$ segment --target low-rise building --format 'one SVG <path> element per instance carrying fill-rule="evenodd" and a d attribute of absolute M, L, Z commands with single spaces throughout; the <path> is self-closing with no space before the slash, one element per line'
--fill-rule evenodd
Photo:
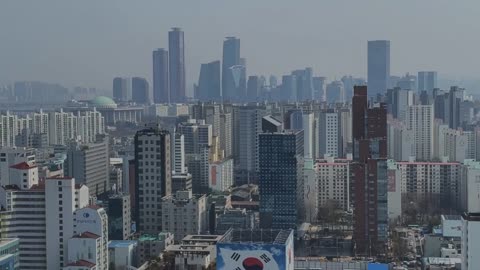
<path fill-rule="evenodd" d="M 138 265 L 141 265 L 150 260 L 161 256 L 162 252 L 164 252 L 166 248 L 174 243 L 174 238 L 173 233 L 163 232 L 156 235 L 146 234 L 139 237 L 138 242 L 137 249 Z"/>
<path fill-rule="evenodd" d="M 109 254 L 109 266 L 113 266 L 115 270 L 126 270 L 130 267 L 137 267 L 137 253 L 136 255 L 138 241 L 128 240 L 114 240 L 109 242 L 108 246 Z"/>

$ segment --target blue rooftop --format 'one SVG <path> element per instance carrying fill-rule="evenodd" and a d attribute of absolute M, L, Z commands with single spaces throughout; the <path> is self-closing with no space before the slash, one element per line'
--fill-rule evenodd
<path fill-rule="evenodd" d="M 111 248 L 118 248 L 127 247 L 131 245 L 136 245 L 137 243 L 137 241 L 129 240 L 111 240 L 113 241 L 109 241 L 108 247 Z"/>

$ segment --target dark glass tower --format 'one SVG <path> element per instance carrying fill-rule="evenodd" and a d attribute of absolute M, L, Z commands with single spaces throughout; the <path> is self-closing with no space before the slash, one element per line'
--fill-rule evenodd
<path fill-rule="evenodd" d="M 390 41 L 386 40 L 377 40 L 373 41 L 368 41 L 368 87 L 369 91 L 368 96 L 376 98 L 380 94 L 385 94 L 387 90 L 390 86 L 389 84 L 390 72 Z"/>
<path fill-rule="evenodd" d="M 149 87 L 148 81 L 144 78 L 137 77 L 133 77 L 132 80 L 132 101 L 142 104 L 146 104 L 150 102 Z"/>
<path fill-rule="evenodd" d="M 170 103 L 169 79 L 169 75 L 168 68 L 169 68 L 168 61 L 168 51 L 164 49 L 158 49 L 155 51 L 153 51 L 153 99 L 154 103 Z"/>
<path fill-rule="evenodd" d="M 231 73 L 229 69 L 234 66 L 241 65 L 240 56 L 240 39 L 233 37 L 227 37 L 223 44 L 222 72 L 222 95 L 224 100 L 228 100 L 234 98 L 234 94 L 229 87 L 233 84 L 229 81 L 233 78 L 231 78 Z"/>
<path fill-rule="evenodd" d="M 184 39 L 184 32 L 179 28 L 173 28 L 169 33 L 169 70 L 170 92 L 170 102 L 177 103 L 186 102 L 186 92 L 185 69 Z"/>
<path fill-rule="evenodd" d="M 221 83 L 220 72 L 221 74 L 220 65 L 220 61 L 215 61 L 201 65 L 199 81 L 196 97 L 198 99 L 201 101 L 221 101 Z"/>
<path fill-rule="evenodd" d="M 296 226 L 302 217 L 300 209 L 302 208 L 303 203 L 303 184 L 302 186 L 303 170 L 304 140 L 303 130 L 298 131 L 288 131 L 280 133 L 264 133 L 259 135 L 259 180 L 260 202 L 260 224 L 261 228 L 270 229 L 296 229 Z"/>

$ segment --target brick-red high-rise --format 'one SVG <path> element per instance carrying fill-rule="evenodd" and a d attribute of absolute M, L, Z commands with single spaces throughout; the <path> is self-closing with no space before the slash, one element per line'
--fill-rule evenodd
<path fill-rule="evenodd" d="M 387 204 L 387 124 L 386 120 L 387 116 L 386 104 L 381 103 L 368 105 L 367 86 L 355 86 L 352 101 L 352 125 L 353 153 L 354 161 L 352 164 L 352 194 L 354 206 L 354 232 L 355 254 L 360 255 L 373 256 L 383 252 L 387 238 L 388 213 Z"/>

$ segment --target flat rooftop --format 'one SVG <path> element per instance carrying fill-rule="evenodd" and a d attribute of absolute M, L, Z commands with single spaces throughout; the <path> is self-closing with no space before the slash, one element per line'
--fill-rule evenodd
<path fill-rule="evenodd" d="M 217 242 L 224 236 L 222 235 L 187 235 L 181 240 L 184 242 Z"/>
<path fill-rule="evenodd" d="M 225 234 L 220 240 L 219 243 L 250 243 L 273 244 L 285 244 L 289 236 L 293 234 L 293 230 L 270 230 L 256 229 L 252 230 L 234 229 L 229 229 Z"/>
<path fill-rule="evenodd" d="M 136 245 L 137 243 L 137 241 L 127 240 L 111 240 L 113 241 L 109 241 L 108 246 L 110 248 L 123 248 L 128 247 L 132 245 Z"/>

